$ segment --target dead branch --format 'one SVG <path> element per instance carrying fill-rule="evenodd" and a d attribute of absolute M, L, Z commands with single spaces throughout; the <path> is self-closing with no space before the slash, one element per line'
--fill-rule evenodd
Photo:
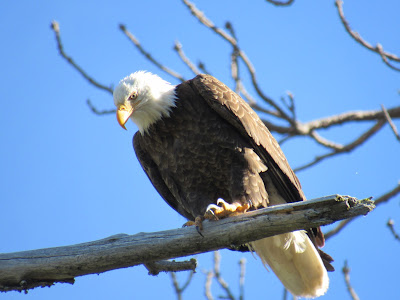
<path fill-rule="evenodd" d="M 80 66 L 76 64 L 74 60 L 64 52 L 63 43 L 62 45 L 60 34 L 60 30 L 59 23 L 56 21 L 52 21 L 51 25 L 51 29 L 54 31 L 57 43 L 57 45 L 60 55 L 72 66 L 87 80 L 93 85 L 100 89 L 105 91 L 111 94 L 113 93 L 113 89 L 112 87 L 108 87 L 102 84 L 101 84 L 95 80 L 84 71 Z"/>
<path fill-rule="evenodd" d="M 366 141 L 381 129 L 386 122 L 385 120 L 378 120 L 372 127 L 362 134 L 355 140 L 346 145 L 342 146 L 342 147 L 323 155 L 317 156 L 310 162 L 302 166 L 292 169 L 296 172 L 303 170 L 312 166 L 327 158 L 343 153 L 347 153 L 353 151 L 354 149 L 362 144 Z"/>
<path fill-rule="evenodd" d="M 343 1 L 341 0 L 336 0 L 335 4 L 338 10 L 339 15 L 340 19 L 346 30 L 353 39 L 358 43 L 367 49 L 379 54 L 385 63 L 387 65 L 394 70 L 399 71 L 400 71 L 400 68 L 395 67 L 387 60 L 397 61 L 395 62 L 400 62 L 400 57 L 399 57 L 395 55 L 384 51 L 382 45 L 378 44 L 374 47 L 369 43 L 362 38 L 358 32 L 352 30 L 349 24 L 344 15 L 343 8 Z"/>
<path fill-rule="evenodd" d="M 291 120 L 290 118 L 276 103 L 276 102 L 266 95 L 261 89 L 256 78 L 255 69 L 249 58 L 247 56 L 244 51 L 239 48 L 236 38 L 214 24 L 211 20 L 207 18 L 203 12 L 196 8 L 194 4 L 187 0 L 182 0 L 184 4 L 188 7 L 193 16 L 197 18 L 199 22 L 211 30 L 231 45 L 237 53 L 238 57 L 240 57 L 248 70 L 251 77 L 252 83 L 259 97 L 276 110 L 276 114 L 281 118 L 289 122 L 290 124 Z"/>
<path fill-rule="evenodd" d="M 394 226 L 394 221 L 391 219 L 389 219 L 387 223 L 387 225 L 389 228 L 391 232 L 396 240 L 400 241 L 400 235 L 395 231 Z"/>
<path fill-rule="evenodd" d="M 268 2 L 276 6 L 287 6 L 291 5 L 294 1 L 295 0 L 288 0 L 285 2 L 273 0 L 265 0 Z"/>
<path fill-rule="evenodd" d="M 352 286 L 350 282 L 350 269 L 348 266 L 347 261 L 345 261 L 344 268 L 343 266 L 342 271 L 344 275 L 346 286 L 352 299 L 355 300 L 359 300 L 359 298 L 357 294 Z"/>
<path fill-rule="evenodd" d="M 103 115 L 114 114 L 116 113 L 116 109 L 100 110 L 99 110 L 94 106 L 90 100 L 88 98 L 86 102 L 92 112 L 97 115 Z"/>
<path fill-rule="evenodd" d="M 182 49 L 182 44 L 178 41 L 176 41 L 174 47 L 174 49 L 177 53 L 180 58 L 184 63 L 187 67 L 188 66 L 191 71 L 196 75 L 200 74 L 201 73 L 197 68 L 193 62 L 186 56 Z"/>
<path fill-rule="evenodd" d="M 391 116 L 390 115 L 383 104 L 381 106 L 385 117 L 391 128 L 397 140 L 400 141 L 400 136 L 398 131 L 397 128 L 392 120 Z"/>
<path fill-rule="evenodd" d="M 184 291 L 189 285 L 192 279 L 195 272 L 194 270 L 190 272 L 186 281 L 182 286 L 180 286 L 176 276 L 175 272 L 170 272 L 170 274 L 174 288 L 175 292 L 177 296 L 178 300 L 181 300 L 182 298 L 182 294 Z"/>
<path fill-rule="evenodd" d="M 217 281 L 223 290 L 225 291 L 226 295 L 224 298 L 225 299 L 235 300 L 235 298 L 232 293 L 227 282 L 224 280 L 221 274 L 220 267 L 221 256 L 219 252 L 220 251 L 214 251 L 214 275 Z"/>
<path fill-rule="evenodd" d="M 96 273 L 163 260 L 206 252 L 229 247 L 233 245 L 241 245 L 261 238 L 295 230 L 329 224 L 342 219 L 366 214 L 374 208 L 373 202 L 367 199 L 361 200 L 346 196 L 333 195 L 303 202 L 292 203 L 254 211 L 217 221 L 204 222 L 203 236 L 199 235 L 195 228 L 189 227 L 151 233 L 140 233 L 133 235 L 122 234 L 91 242 L 69 246 L 0 254 L 0 291 L 19 291 L 31 289 L 40 286 L 50 286 L 57 282 L 64 282 L 73 283 L 76 277 Z"/>
<path fill-rule="evenodd" d="M 245 281 L 246 265 L 246 260 L 245 258 L 241 258 L 239 262 L 240 269 L 239 286 L 239 300 L 243 300 L 244 298 L 244 285 Z"/>
<path fill-rule="evenodd" d="M 227 22 L 225 25 L 226 31 L 218 27 L 199 10 L 188 0 L 183 0 L 183 2 L 200 22 L 230 44 L 232 46 L 231 61 L 231 74 L 235 84 L 234 89 L 244 97 L 254 109 L 258 111 L 288 122 L 288 126 L 282 126 L 270 121 L 264 119 L 263 121 L 270 130 L 284 135 L 280 142 L 287 141 L 292 138 L 298 136 L 308 136 L 315 142 L 329 149 L 329 152 L 321 155 L 317 155 L 307 163 L 296 168 L 295 171 L 299 171 L 304 170 L 313 166 L 328 158 L 344 153 L 352 151 L 364 143 L 381 129 L 386 121 L 389 123 L 398 140 L 400 138 L 392 119 L 396 118 L 400 118 L 400 106 L 389 109 L 385 109 L 373 111 L 364 111 L 348 112 L 304 123 L 301 122 L 296 119 L 294 98 L 290 94 L 288 95 L 290 103 L 284 102 L 283 108 L 262 92 L 255 76 L 255 69 L 243 50 L 239 48 L 237 37 L 231 23 Z M 320 135 L 318 131 L 321 129 L 330 128 L 351 122 L 359 122 L 362 121 L 375 121 L 375 124 L 368 130 L 359 136 L 355 138 L 353 142 L 343 145 L 325 138 Z M 181 75 L 157 61 L 153 57 L 149 52 L 145 50 L 136 37 L 126 29 L 125 25 L 120 25 L 120 28 L 140 52 L 151 62 L 156 66 L 170 75 L 181 81 L 185 80 Z M 91 83 L 96 87 L 100 88 L 112 93 L 112 89 L 102 85 L 89 76 L 68 56 L 64 52 L 60 37 L 59 26 L 57 22 L 52 22 L 52 28 L 56 35 L 59 51 L 62 57 L 87 79 Z M 247 69 L 250 74 L 253 85 L 259 97 L 273 108 L 267 109 L 262 106 L 257 104 L 257 102 L 247 91 L 240 78 L 239 65 L 239 58 L 243 61 Z M 196 74 L 201 71 L 208 73 L 205 69 L 203 63 L 199 63 L 198 70 L 195 66 L 185 55 L 179 42 L 176 42 L 175 49 L 179 56 L 186 65 Z M 95 113 L 99 115 L 114 113 L 115 109 L 99 111 L 89 100 L 87 102 L 91 110 Z M 341 2 L 337 1 L 338 8 L 341 8 Z M 286 109 L 289 113 L 285 112 Z"/>
<path fill-rule="evenodd" d="M 400 183 L 398 183 L 393 189 L 378 198 L 374 201 L 375 206 L 379 206 L 379 205 L 388 201 L 399 194 L 400 194 Z M 338 223 L 338 225 L 333 229 L 326 233 L 324 233 L 326 241 L 327 240 L 337 234 L 344 228 L 352 221 L 356 219 L 358 217 L 353 217 L 355 218 L 350 218 L 342 221 Z"/>
<path fill-rule="evenodd" d="M 150 53 L 143 48 L 139 41 L 132 33 L 128 31 L 125 25 L 121 24 L 120 23 L 119 27 L 121 30 L 128 38 L 140 52 L 142 54 L 150 61 L 160 69 L 167 73 L 173 77 L 181 81 L 181 82 L 185 81 L 185 78 L 181 75 L 175 71 L 165 66 L 159 62 L 155 59 L 153 57 Z"/>
<path fill-rule="evenodd" d="M 169 261 L 165 260 L 161 261 L 156 261 L 144 263 L 144 265 L 149 272 L 149 275 L 153 275 L 155 276 L 159 274 L 161 272 L 170 272 L 189 271 L 187 270 L 195 271 L 195 270 L 197 266 L 197 261 L 193 258 L 187 261 L 176 262 L 175 260 Z"/>

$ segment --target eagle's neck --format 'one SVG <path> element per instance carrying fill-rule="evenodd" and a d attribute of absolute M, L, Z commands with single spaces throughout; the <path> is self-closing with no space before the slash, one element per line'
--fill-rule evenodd
<path fill-rule="evenodd" d="M 149 127 L 162 119 L 162 118 L 170 116 L 171 111 L 176 105 L 175 103 L 177 99 L 175 91 L 176 86 L 171 85 L 167 85 L 162 88 L 154 89 L 147 91 L 146 99 L 143 101 L 143 105 L 139 106 L 135 112 L 131 117 L 138 127 L 139 130 L 142 135 L 147 132 Z"/>

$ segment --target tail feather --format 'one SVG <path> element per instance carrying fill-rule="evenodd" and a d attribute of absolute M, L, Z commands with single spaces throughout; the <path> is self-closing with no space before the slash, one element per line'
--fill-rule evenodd
<path fill-rule="evenodd" d="M 251 246 L 262 260 L 264 264 L 269 266 L 274 272 L 286 288 L 293 294 L 300 297 L 312 298 L 322 296 L 327 291 L 329 284 L 329 280 L 326 269 L 317 250 L 305 232 L 306 231 L 296 231 L 294 232 L 278 235 L 252 242 Z"/>

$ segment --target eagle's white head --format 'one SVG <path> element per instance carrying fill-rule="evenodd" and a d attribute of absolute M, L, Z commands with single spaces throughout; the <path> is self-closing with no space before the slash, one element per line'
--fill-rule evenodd
<path fill-rule="evenodd" d="M 125 129 L 125 125 L 130 117 L 135 122 L 142 134 L 148 129 L 148 127 L 163 117 L 168 117 L 171 110 L 175 105 L 176 98 L 175 93 L 175 86 L 165 81 L 158 76 L 149 72 L 143 71 L 137 71 L 121 80 L 118 85 L 114 90 L 113 94 L 114 102 L 117 108 L 117 119 L 120 125 Z"/>

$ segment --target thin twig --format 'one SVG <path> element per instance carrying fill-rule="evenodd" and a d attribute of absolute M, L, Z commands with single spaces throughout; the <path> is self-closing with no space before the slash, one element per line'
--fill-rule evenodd
<path fill-rule="evenodd" d="M 241 258 L 239 261 L 240 270 L 239 285 L 239 300 L 243 300 L 244 298 L 244 286 L 245 282 L 246 264 L 246 260 L 245 258 Z"/>
<path fill-rule="evenodd" d="M 116 110 L 115 109 L 105 110 L 99 110 L 94 106 L 90 100 L 91 99 L 87 99 L 87 104 L 93 113 L 97 115 L 102 115 L 115 114 L 116 112 Z"/>
<path fill-rule="evenodd" d="M 207 70 L 204 63 L 200 61 L 199 60 L 197 67 L 201 70 L 203 74 L 207 74 L 212 75 L 210 71 L 209 73 L 209 70 Z"/>
<path fill-rule="evenodd" d="M 177 278 L 175 273 L 171 272 L 170 275 L 173 285 L 178 300 L 182 300 L 182 294 L 179 287 L 179 282 L 178 284 Z"/>
<path fill-rule="evenodd" d="M 87 80 L 93 85 L 102 90 L 106 91 L 111 94 L 113 94 L 113 89 L 112 87 L 108 87 L 98 82 L 90 76 L 78 65 L 76 63 L 72 58 L 65 53 L 61 40 L 59 23 L 56 21 L 52 21 L 51 25 L 51 29 L 54 31 L 57 43 L 58 51 L 59 49 L 59 54 L 72 66 Z"/>
<path fill-rule="evenodd" d="M 359 300 L 359 298 L 357 294 L 352 286 L 350 282 L 350 268 L 348 267 L 347 260 L 346 260 L 343 269 L 342 267 L 342 272 L 343 272 L 346 285 L 347 288 L 349 292 L 352 299 L 355 300 Z"/>
<path fill-rule="evenodd" d="M 182 49 L 182 44 L 178 41 L 176 41 L 174 46 L 174 50 L 176 51 L 178 55 L 185 64 L 187 66 L 188 66 L 191 71 L 196 75 L 200 74 L 201 73 L 193 63 L 185 54 Z"/>
<path fill-rule="evenodd" d="M 380 130 L 386 122 L 386 120 L 378 120 L 372 127 L 365 132 L 352 142 L 346 145 L 345 145 L 340 149 L 338 149 L 323 155 L 317 156 L 310 162 L 302 166 L 295 168 L 294 171 L 297 172 L 304 170 L 314 165 L 327 158 L 338 155 L 338 154 L 351 152 L 353 150 L 358 146 L 365 142 L 372 136 Z"/>
<path fill-rule="evenodd" d="M 242 86 L 242 83 L 240 77 L 239 67 L 238 58 L 238 49 L 237 44 L 233 47 L 231 55 L 231 75 L 234 80 L 235 84 L 235 86 L 234 91 L 239 94 Z M 225 27 L 230 33 L 235 40 L 237 41 L 237 39 L 236 34 L 232 25 L 230 22 L 226 22 Z"/>
<path fill-rule="evenodd" d="M 348 112 L 316 120 L 304 123 L 302 127 L 306 131 L 301 134 L 307 135 L 312 130 L 317 129 L 328 128 L 334 126 L 343 124 L 348 122 L 363 121 L 368 121 L 385 119 L 384 113 L 381 108 L 380 110 L 362 111 Z M 392 118 L 400 118 L 400 105 L 387 110 Z"/>
<path fill-rule="evenodd" d="M 289 99 L 289 103 L 286 102 L 284 97 L 281 97 L 281 99 L 284 104 L 291 113 L 292 114 L 292 118 L 295 122 L 297 118 L 296 113 L 296 109 L 295 105 L 294 96 L 292 92 L 288 91 L 286 93 Z"/>
<path fill-rule="evenodd" d="M 189 285 L 193 277 L 194 271 L 191 271 L 188 276 L 187 280 L 186 281 L 182 287 L 180 287 L 175 272 L 170 272 L 170 275 L 173 285 L 178 300 L 182 300 L 182 294 L 184 291 Z"/>
<path fill-rule="evenodd" d="M 295 0 L 289 0 L 285 2 L 272 0 L 265 0 L 268 2 L 276 6 L 287 6 L 291 5 L 294 1 Z"/>
<path fill-rule="evenodd" d="M 391 219 L 389 219 L 387 223 L 387 225 L 395 238 L 396 239 L 399 241 L 400 241 L 400 235 L 395 231 L 394 226 L 394 221 Z"/>
<path fill-rule="evenodd" d="M 235 299 L 226 281 L 222 278 L 220 270 L 220 264 L 221 256 L 219 252 L 220 251 L 214 251 L 214 274 L 216 279 L 219 284 L 223 289 L 226 293 L 226 299 L 228 299 L 235 300 Z"/>
<path fill-rule="evenodd" d="M 343 149 L 344 145 L 336 143 L 326 139 L 321 136 L 314 130 L 310 132 L 309 136 L 314 139 L 317 143 L 328 148 L 334 149 L 335 150 L 339 150 Z"/>
<path fill-rule="evenodd" d="M 121 30 L 135 46 L 140 52 L 142 54 L 151 62 L 158 67 L 158 68 L 167 73 L 173 77 L 181 81 L 181 82 L 185 81 L 184 77 L 180 75 L 180 74 L 165 66 L 152 57 L 152 55 L 147 51 L 143 48 L 139 41 L 132 33 L 128 31 L 125 25 L 121 24 L 120 23 L 119 27 Z"/>
<path fill-rule="evenodd" d="M 376 48 L 382 59 L 385 64 L 392 69 L 396 71 L 400 71 L 400 68 L 396 67 L 392 64 L 389 61 L 383 49 L 382 45 L 378 43 L 376 47 Z"/>
<path fill-rule="evenodd" d="M 374 201 L 375 206 L 379 206 L 379 205 L 388 201 L 399 194 L 400 194 L 400 183 L 398 183 L 393 189 L 378 198 Z M 326 240 L 327 240 L 333 236 L 336 235 L 352 221 L 356 219 L 358 217 L 354 217 L 342 221 L 333 229 L 324 234 Z"/>
<path fill-rule="evenodd" d="M 336 0 L 335 4 L 338 10 L 339 15 L 340 19 L 346 30 L 353 39 L 361 45 L 366 48 L 374 52 L 379 54 L 382 58 L 383 60 L 388 66 L 397 71 L 400 71 L 400 69 L 396 67 L 395 67 L 388 62 L 388 59 L 393 61 L 400 62 L 400 57 L 399 57 L 395 55 L 384 51 L 381 45 L 379 44 L 378 43 L 376 47 L 374 47 L 369 43 L 362 38 L 358 32 L 352 30 L 349 24 L 344 15 L 343 6 L 343 1 L 341 0 Z"/>
<path fill-rule="evenodd" d="M 388 112 L 382 103 L 381 107 L 385 117 L 389 124 L 394 134 L 398 141 L 400 141 L 400 137 L 399 133 Z"/>
<path fill-rule="evenodd" d="M 149 275 L 157 275 L 161 272 L 171 272 L 188 271 L 192 271 L 194 272 L 197 266 L 197 262 L 196 259 L 192 258 L 191 260 L 185 261 L 176 262 L 175 260 L 169 261 L 165 260 L 156 262 L 148 262 L 144 264 L 148 271 L 149 271 Z"/>
<path fill-rule="evenodd" d="M 262 99 L 276 110 L 280 118 L 282 118 L 290 122 L 293 122 L 288 115 L 270 98 L 264 94 L 258 84 L 255 73 L 255 69 L 251 62 L 247 56 L 238 46 L 237 40 L 231 35 L 222 29 L 216 26 L 211 20 L 207 18 L 203 12 L 196 8 L 194 4 L 187 0 L 182 0 L 184 4 L 188 7 L 193 16 L 195 16 L 198 20 L 198 21 L 218 35 L 229 43 L 230 43 L 232 47 L 236 47 L 238 52 L 238 56 L 241 58 L 249 72 L 252 80 L 252 83 L 258 95 Z"/>
<path fill-rule="evenodd" d="M 208 271 L 206 275 L 205 290 L 205 295 L 208 300 L 214 300 L 214 299 L 211 292 L 212 278 L 213 280 L 214 275 L 213 271 Z"/>

